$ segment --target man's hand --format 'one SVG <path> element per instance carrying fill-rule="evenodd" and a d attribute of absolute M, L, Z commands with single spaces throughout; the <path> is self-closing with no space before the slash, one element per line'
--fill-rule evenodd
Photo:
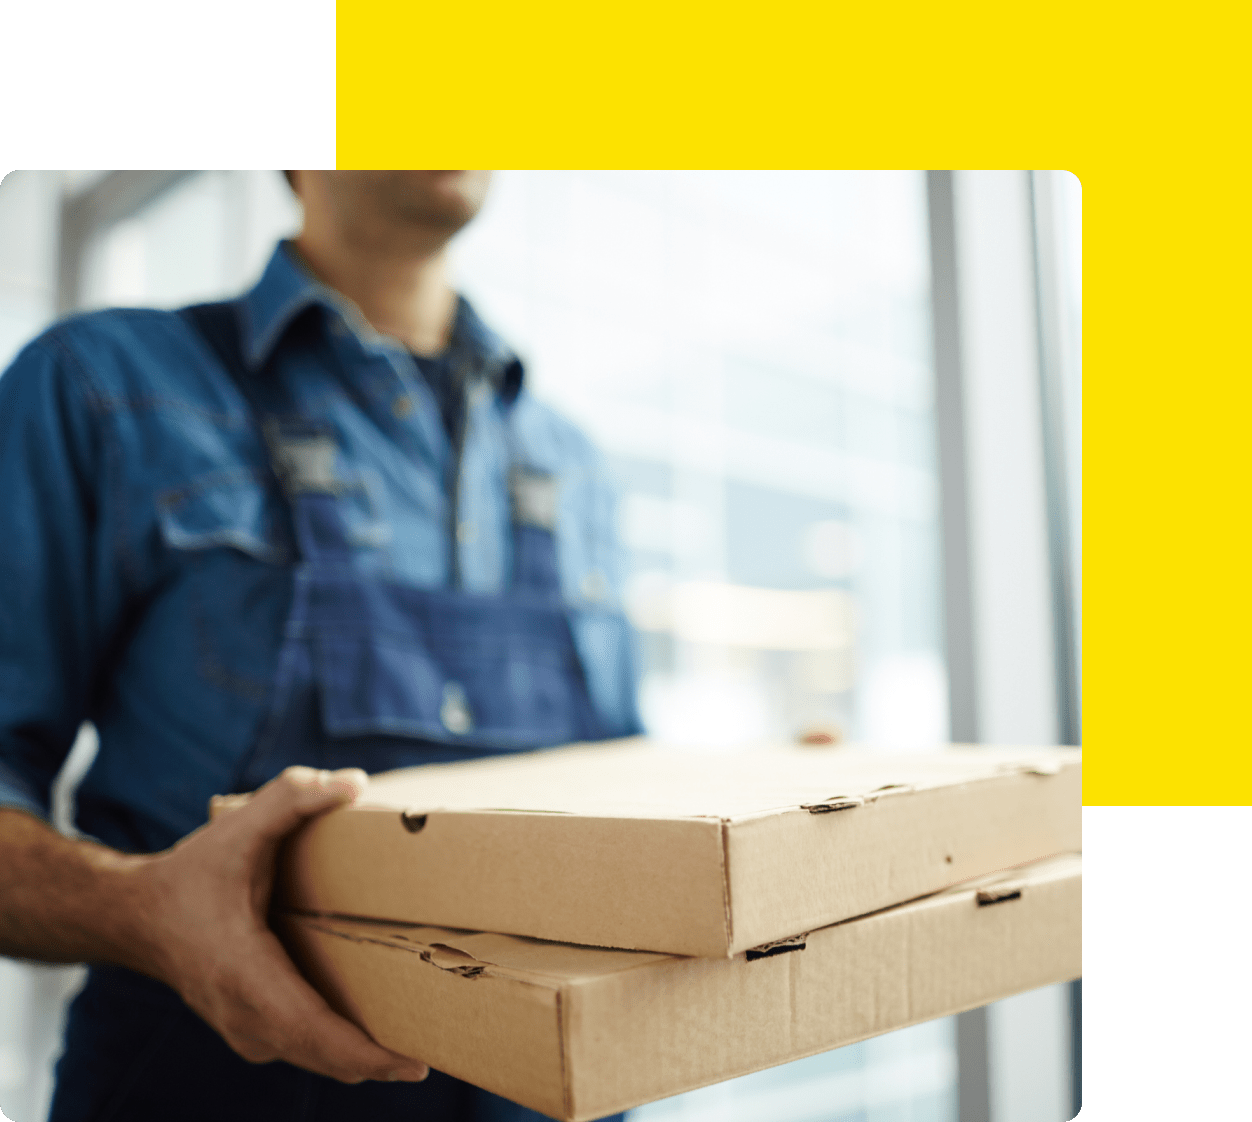
<path fill-rule="evenodd" d="M 169 985 L 245 1059 L 259 1064 L 277 1059 L 348 1083 L 366 1080 L 422 1080 L 428 1073 L 426 1066 L 381 1048 L 357 1027 L 335 1013 L 299 974 L 266 922 L 279 843 L 307 818 L 355 799 L 367 784 L 365 773 L 354 768 L 332 773 L 292 766 L 246 801 L 242 801 L 149 862 L 142 877 L 153 902 L 155 974 Z"/>
<path fill-rule="evenodd" d="M 370 1079 L 419 1081 L 429 1073 L 426 1065 L 381 1048 L 357 1027 L 335 1013 L 303 979 L 266 923 L 277 852 L 282 839 L 306 819 L 356 798 L 366 785 L 366 775 L 355 768 L 332 773 L 292 767 L 246 800 L 230 800 L 211 821 L 165 852 L 149 856 L 126 856 L 97 845 L 63 838 L 43 823 L 21 812 L 0 811 L 0 953 L 52 961 L 114 962 L 166 982 L 247 1061 L 261 1063 L 279 1059 L 350 1084 Z"/>

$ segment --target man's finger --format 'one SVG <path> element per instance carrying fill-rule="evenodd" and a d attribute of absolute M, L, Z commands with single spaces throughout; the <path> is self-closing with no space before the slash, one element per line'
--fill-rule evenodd
<path fill-rule="evenodd" d="M 360 1029 L 321 1002 L 321 1008 L 312 1010 L 301 1022 L 283 1057 L 286 1061 L 307 1069 L 323 1073 L 345 1082 L 368 1080 L 417 1082 L 425 1079 L 430 1071 L 425 1064 L 390 1051 L 375 1043 Z"/>
<path fill-rule="evenodd" d="M 246 831 L 259 840 L 278 840 L 290 832 L 305 819 L 337 806 L 351 803 L 366 789 L 368 778 L 365 772 L 356 768 L 333 771 L 321 771 L 305 767 L 290 767 L 257 791 L 242 805 L 221 816 L 222 825 Z"/>
<path fill-rule="evenodd" d="M 209 818 L 212 822 L 233 811 L 248 805 L 252 797 L 252 792 L 227 795 L 215 795 L 211 797 L 209 807 Z"/>
<path fill-rule="evenodd" d="M 347 1082 L 365 1079 L 419 1081 L 429 1073 L 425 1064 L 381 1047 L 357 1026 L 337 1013 L 298 972 L 274 938 L 271 945 L 275 953 L 268 971 L 267 1013 L 261 1014 L 268 1024 L 275 1026 L 283 1059 L 298 1066 Z"/>

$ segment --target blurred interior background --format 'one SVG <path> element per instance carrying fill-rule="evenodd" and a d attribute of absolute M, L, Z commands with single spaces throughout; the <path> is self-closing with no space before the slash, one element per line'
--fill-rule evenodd
<path fill-rule="evenodd" d="M 629 557 L 628 609 L 640 632 L 645 662 L 640 701 L 649 731 L 705 751 L 767 740 L 853 741 L 872 751 L 928 750 L 945 742 L 1080 743 L 1081 185 L 1067 172 L 560 172 L 498 172 L 486 208 L 453 244 L 457 284 L 525 359 L 531 390 L 581 424 L 609 456 L 622 492 L 618 523 Z M 277 240 L 299 227 L 299 207 L 279 172 L 76 172 L 11 172 L 0 185 L 0 368 L 58 315 L 112 305 L 174 306 L 234 294 L 255 281 Z M 1079 1109 L 1080 985 L 1037 992 L 639 1109 L 631 1122 L 1062 1122 Z M 82 973 L 0 960 L 0 1106 L 17 1122 L 44 1118 L 62 1007 Z M 72 789 L 94 752 L 87 727 L 58 783 L 57 824 L 72 831 Z"/>

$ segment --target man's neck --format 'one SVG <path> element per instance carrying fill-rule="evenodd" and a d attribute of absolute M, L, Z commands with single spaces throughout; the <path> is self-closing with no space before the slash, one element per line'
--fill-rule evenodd
<path fill-rule="evenodd" d="M 446 244 L 425 251 L 398 252 L 393 246 L 361 240 L 352 243 L 306 228 L 294 243 L 303 260 L 317 278 L 352 301 L 375 330 L 396 339 L 418 354 L 434 356 L 442 352 L 448 345 L 456 313 L 456 297 L 448 281 Z"/>

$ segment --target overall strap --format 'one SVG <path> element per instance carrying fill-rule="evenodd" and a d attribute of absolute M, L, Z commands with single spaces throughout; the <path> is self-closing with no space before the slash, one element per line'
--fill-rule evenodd
<path fill-rule="evenodd" d="M 333 472 L 338 446 L 330 426 L 302 416 L 276 379 L 266 377 L 265 369 L 250 370 L 244 359 L 235 304 L 225 302 L 196 305 L 181 309 L 178 314 L 191 324 L 212 349 L 248 405 L 265 446 L 269 467 L 291 510 L 297 549 L 302 561 L 346 563 L 353 552 L 339 509 L 338 497 L 344 488 Z M 272 395 L 273 405 L 266 401 L 266 390 Z"/>
<path fill-rule="evenodd" d="M 546 594 L 560 600 L 561 586 L 556 548 L 556 535 L 559 489 L 559 481 L 555 476 L 527 466 L 520 457 L 514 457 L 510 468 L 509 483 L 513 552 L 512 587 Z"/>

